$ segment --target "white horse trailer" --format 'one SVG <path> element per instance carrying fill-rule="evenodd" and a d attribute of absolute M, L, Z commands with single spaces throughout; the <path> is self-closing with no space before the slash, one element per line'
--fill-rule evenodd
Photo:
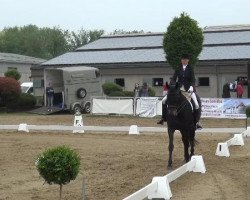
<path fill-rule="evenodd" d="M 100 78 L 100 74 L 98 69 L 93 67 L 78 66 L 76 67 L 52 68 L 46 68 L 44 71 L 44 79 L 45 91 L 46 91 L 46 87 L 51 86 L 54 90 L 54 106 L 60 107 L 63 109 L 69 110 L 74 113 L 78 111 L 84 111 L 89 113 L 91 108 L 91 96 L 98 96 L 102 95 L 101 83 Z M 45 101 L 44 101 L 47 106 L 46 96 L 46 92 L 45 93 Z"/>

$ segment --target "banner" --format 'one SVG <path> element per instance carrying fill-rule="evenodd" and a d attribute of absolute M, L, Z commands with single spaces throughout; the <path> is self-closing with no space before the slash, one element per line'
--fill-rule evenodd
<path fill-rule="evenodd" d="M 245 111 L 247 106 L 250 106 L 250 99 L 233 99 L 209 98 L 201 98 L 202 106 L 202 115 L 201 117 L 223 118 L 241 119 L 246 118 Z"/>
<path fill-rule="evenodd" d="M 94 98 L 93 100 L 92 109 L 92 113 L 95 114 L 122 114 L 133 115 L 134 111 L 133 110 L 133 99 L 102 99 Z"/>
<path fill-rule="evenodd" d="M 156 116 L 157 112 L 157 107 L 158 97 L 144 97 L 140 98 L 140 109 L 139 116 L 142 117 L 152 117 Z"/>
<path fill-rule="evenodd" d="M 138 115 L 141 117 L 153 117 L 157 115 L 162 115 L 162 104 L 161 100 L 157 97 L 142 97 L 144 98 L 132 99 L 134 98 L 128 99 L 124 98 L 116 99 L 93 99 L 92 112 L 94 114 L 119 114 Z M 201 98 L 202 105 L 202 109 L 201 118 L 222 118 L 241 119 L 246 118 L 245 111 L 247 106 L 250 106 L 250 99 L 235 99 L 227 98 L 229 99 L 217 98 Z"/>

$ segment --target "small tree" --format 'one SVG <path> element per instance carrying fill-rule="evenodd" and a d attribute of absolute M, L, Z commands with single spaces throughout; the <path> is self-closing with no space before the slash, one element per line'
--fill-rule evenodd
<path fill-rule="evenodd" d="M 21 76 L 21 75 L 17 70 L 14 69 L 6 71 L 4 75 L 6 76 L 4 77 L 8 77 L 16 79 L 17 81 L 20 80 Z"/>
<path fill-rule="evenodd" d="M 123 88 L 122 90 L 122 87 L 112 82 L 106 82 L 108 83 L 104 83 L 102 86 L 104 94 L 109 96 L 111 93 L 118 92 L 122 92 Z"/>
<path fill-rule="evenodd" d="M 181 13 L 180 17 L 175 17 L 168 27 L 167 31 L 164 35 L 163 45 L 166 56 L 167 61 L 174 69 L 179 66 L 180 62 L 181 55 L 183 54 L 187 54 L 191 55 L 190 63 L 192 67 L 196 65 L 194 64 L 198 61 L 198 57 L 202 49 L 203 39 L 204 39 L 202 30 L 198 25 L 197 21 L 189 17 L 189 15 L 185 13 Z"/>
<path fill-rule="evenodd" d="M 80 164 L 80 157 L 78 153 L 77 153 L 73 150 L 65 146 L 57 146 L 59 147 L 49 149 L 47 150 L 43 153 L 39 155 L 36 163 L 37 165 L 37 169 L 39 173 L 44 179 L 48 184 L 56 184 L 60 185 L 60 200 L 61 200 L 62 196 L 62 186 L 69 183 L 71 180 L 75 180 L 79 172 Z"/>
<path fill-rule="evenodd" d="M 14 78 L 4 77 L 0 77 L 0 98 L 2 99 L 0 103 L 5 106 L 7 103 L 11 103 L 13 101 L 18 98 L 21 92 L 21 88 L 20 85 L 17 80 L 13 79 Z"/>

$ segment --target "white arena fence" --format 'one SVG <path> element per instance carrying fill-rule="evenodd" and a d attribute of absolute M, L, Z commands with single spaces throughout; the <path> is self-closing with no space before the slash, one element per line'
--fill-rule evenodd
<path fill-rule="evenodd" d="M 173 171 L 165 176 L 158 177 L 154 177 L 151 183 L 138 191 L 127 197 L 122 200 L 142 200 L 146 198 L 150 199 L 157 198 L 168 200 L 172 197 L 172 193 L 169 184 L 181 176 L 188 172 L 196 172 L 205 173 L 206 171 L 205 165 L 202 156 L 192 156 L 191 161 L 190 161 L 177 169 Z"/>
<path fill-rule="evenodd" d="M 15 130 L 29 132 L 29 130 L 38 131 L 79 131 L 100 132 L 110 132 L 119 134 L 124 132 L 132 134 L 139 134 L 143 132 L 145 134 L 150 133 L 148 134 L 157 133 L 167 133 L 167 127 L 138 127 L 137 125 L 127 126 L 83 126 L 85 125 L 79 126 L 55 125 L 30 125 L 23 123 L 25 124 L 13 125 L 0 125 L 0 131 L 3 130 Z M 217 133 L 230 133 L 232 134 L 246 130 L 243 128 L 204 128 L 201 130 L 196 131 L 196 133 Z M 135 128 L 137 130 L 132 130 Z"/>
<path fill-rule="evenodd" d="M 218 143 L 215 155 L 220 156 L 229 157 L 230 155 L 229 147 L 232 146 L 243 146 L 244 144 L 244 138 L 246 137 L 250 137 L 250 127 L 247 127 L 247 129 L 241 133 L 239 134 L 234 134 L 234 136 L 230 139 L 225 142 Z"/>
<path fill-rule="evenodd" d="M 153 117 L 157 115 L 162 115 L 162 97 L 146 97 L 136 98 L 130 97 L 132 98 L 118 97 L 92 97 L 92 114 L 104 114 L 131 115 L 145 117 Z M 201 98 L 202 106 L 202 113 L 201 117 L 212 118 L 221 118 L 242 119 L 246 119 L 245 110 L 247 106 L 250 106 L 250 99 L 234 99 L 212 98 Z"/>
<path fill-rule="evenodd" d="M 157 115 L 161 115 L 162 111 L 162 102 L 161 104 L 162 97 L 150 97 L 140 98 L 112 97 L 94 97 L 93 96 L 91 105 L 92 105 L 91 113 L 94 114 L 104 114 L 109 115 L 107 114 L 128 115 L 142 115 L 145 117 L 152 117 Z"/>

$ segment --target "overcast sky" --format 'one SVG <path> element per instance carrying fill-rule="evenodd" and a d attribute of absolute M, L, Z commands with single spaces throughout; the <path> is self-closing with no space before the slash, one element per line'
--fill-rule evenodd
<path fill-rule="evenodd" d="M 184 11 L 197 21 L 201 27 L 216 25 L 250 24 L 250 0 L 0 0 L 0 29 L 7 27 L 16 25 L 21 26 L 29 24 L 34 24 L 40 27 L 49 26 L 47 27 L 59 26 L 64 29 L 73 30 L 79 30 L 80 28 L 89 29 L 103 29 L 108 32 L 118 29 L 131 30 L 141 30 L 155 32 L 165 31 L 168 25 L 174 17 L 179 15 Z"/>

